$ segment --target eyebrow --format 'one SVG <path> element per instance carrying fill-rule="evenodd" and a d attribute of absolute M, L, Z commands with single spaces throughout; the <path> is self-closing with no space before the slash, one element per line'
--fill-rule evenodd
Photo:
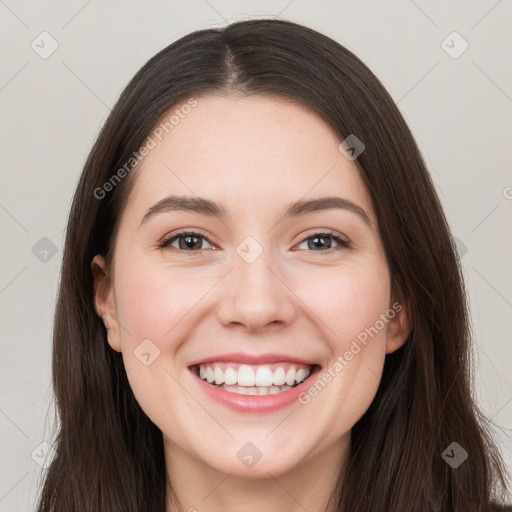
<path fill-rule="evenodd" d="M 208 199 L 199 197 L 170 195 L 164 198 L 148 209 L 140 223 L 139 228 L 151 218 L 160 213 L 175 211 L 186 211 L 196 213 L 202 215 L 224 219 L 229 216 L 227 211 L 223 205 Z M 307 214 L 326 210 L 337 209 L 346 210 L 355 214 L 362 218 L 369 227 L 372 223 L 368 215 L 364 209 L 358 205 L 347 199 L 335 196 L 330 196 L 313 199 L 302 199 L 288 205 L 287 206 L 283 215 L 283 219 L 298 217 Z"/>

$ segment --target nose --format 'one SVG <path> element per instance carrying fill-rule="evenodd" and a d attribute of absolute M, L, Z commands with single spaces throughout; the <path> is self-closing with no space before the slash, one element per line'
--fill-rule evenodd
<path fill-rule="evenodd" d="M 289 325 L 295 317 L 294 294 L 288 282 L 279 275 L 279 266 L 267 256 L 267 250 L 263 252 L 256 260 L 249 263 L 236 254 L 233 260 L 233 267 L 224 281 L 218 314 L 220 322 L 227 328 L 232 324 L 239 324 L 254 332 L 260 332 L 272 327 Z"/>

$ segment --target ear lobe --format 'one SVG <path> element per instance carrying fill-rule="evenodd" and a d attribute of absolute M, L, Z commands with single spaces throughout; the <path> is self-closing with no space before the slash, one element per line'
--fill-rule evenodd
<path fill-rule="evenodd" d="M 110 276 L 104 257 L 101 255 L 96 255 L 91 262 L 91 269 L 93 274 L 94 296 L 94 306 L 97 313 L 102 319 L 108 334 L 108 343 L 116 351 L 121 351 L 121 345 L 119 337 L 119 332 L 112 284 Z"/>

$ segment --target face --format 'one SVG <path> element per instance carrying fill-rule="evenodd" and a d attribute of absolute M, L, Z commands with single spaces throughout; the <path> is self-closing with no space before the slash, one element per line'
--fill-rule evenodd
<path fill-rule="evenodd" d="M 318 116 L 301 106 L 271 96 L 223 97 L 210 95 L 196 98 L 198 104 L 147 154 L 137 173 L 133 191 L 122 215 L 111 269 L 100 254 L 93 259 L 96 307 L 108 330 L 108 345 L 122 354 L 130 385 L 142 409 L 163 433 L 168 465 L 206 468 L 239 476 L 259 477 L 280 474 L 306 466 L 337 464 L 347 455 L 351 429 L 371 404 L 378 387 L 386 354 L 403 345 L 409 332 L 407 307 L 390 294 L 390 274 L 371 201 L 355 166 L 338 148 L 341 142 Z M 214 209 L 204 202 L 186 210 L 184 202 L 168 201 L 166 209 L 161 202 L 172 195 L 214 202 L 225 215 L 213 215 Z M 305 207 L 305 202 L 327 197 L 339 199 L 328 203 L 317 202 Z M 289 207 L 299 200 L 303 205 L 286 214 Z"/>

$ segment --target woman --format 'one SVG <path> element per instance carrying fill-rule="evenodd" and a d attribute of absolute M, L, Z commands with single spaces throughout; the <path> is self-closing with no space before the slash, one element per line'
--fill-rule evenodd
<path fill-rule="evenodd" d="M 507 484 L 503 461 L 471 394 L 467 303 L 456 249 L 435 190 L 412 135 L 390 97 L 373 73 L 353 54 L 333 40 L 306 27 L 282 20 L 252 20 L 189 34 L 158 53 L 132 79 L 109 116 L 89 156 L 75 194 L 68 225 L 54 331 L 53 378 L 60 423 L 56 457 L 46 476 L 38 511 L 187 511 L 276 510 L 404 512 L 500 510 Z"/>

